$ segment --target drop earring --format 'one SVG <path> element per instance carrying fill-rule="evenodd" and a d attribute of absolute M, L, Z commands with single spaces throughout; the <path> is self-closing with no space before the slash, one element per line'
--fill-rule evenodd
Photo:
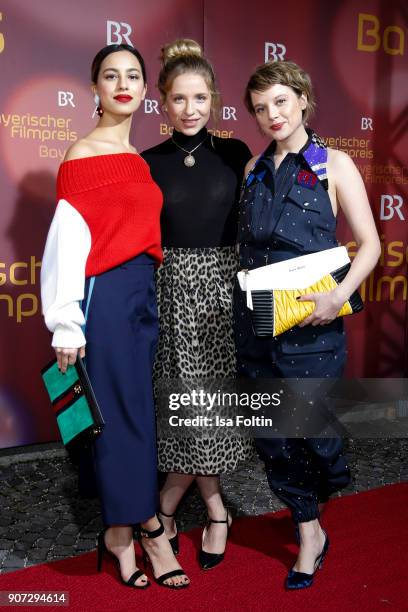
<path fill-rule="evenodd" d="M 96 112 L 100 118 L 103 114 L 103 110 L 100 105 L 100 99 L 99 95 L 95 93 L 94 97 L 94 101 L 96 106 Z"/>

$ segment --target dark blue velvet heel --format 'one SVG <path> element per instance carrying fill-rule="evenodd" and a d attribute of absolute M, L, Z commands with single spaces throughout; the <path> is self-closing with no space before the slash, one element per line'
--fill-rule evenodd
<path fill-rule="evenodd" d="M 321 569 L 329 548 L 329 539 L 326 533 L 324 532 L 326 537 L 324 545 L 322 551 L 316 558 L 314 566 L 314 572 L 311 574 L 300 572 L 294 570 L 290 570 L 287 577 L 285 586 L 288 590 L 308 588 L 308 587 L 312 586 L 315 573 L 317 569 Z"/>

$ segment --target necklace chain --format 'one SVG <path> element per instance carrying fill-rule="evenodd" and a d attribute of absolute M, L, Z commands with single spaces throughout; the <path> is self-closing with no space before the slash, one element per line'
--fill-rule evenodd
<path fill-rule="evenodd" d="M 189 151 L 177 143 L 172 136 L 171 139 L 173 143 L 177 147 L 186 153 L 187 153 L 187 155 L 184 159 L 184 163 L 187 167 L 191 167 L 195 165 L 195 157 L 191 154 L 195 151 L 204 143 L 208 136 L 208 134 L 206 134 L 205 138 L 196 146 L 190 151 Z"/>

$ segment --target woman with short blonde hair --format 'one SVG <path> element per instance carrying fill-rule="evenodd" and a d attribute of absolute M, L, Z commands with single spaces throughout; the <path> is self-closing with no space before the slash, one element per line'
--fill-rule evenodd
<path fill-rule="evenodd" d="M 295 258 L 299 256 L 326 251 L 338 245 L 335 234 L 337 213 L 341 208 L 353 233 L 358 249 L 350 268 L 334 289 L 320 293 L 311 293 L 298 298 L 302 302 L 314 302 L 313 312 L 300 324 L 274 338 L 271 331 L 257 332 L 242 290 L 236 286 L 235 310 L 238 375 L 254 378 L 309 378 L 341 377 L 346 361 L 346 346 L 342 318 L 337 318 L 338 313 L 375 266 L 380 253 L 380 243 L 362 179 L 351 158 L 344 152 L 327 148 L 324 142 L 306 126 L 315 105 L 311 79 L 301 67 L 291 61 L 279 61 L 260 65 L 250 77 L 245 92 L 245 104 L 262 131 L 271 140 L 265 151 L 251 160 L 246 167 L 246 180 L 241 200 L 238 241 L 240 246 L 240 268 L 249 270 Z M 311 586 L 316 568 L 321 566 L 329 546 L 329 540 L 319 521 L 322 504 L 334 493 L 347 485 L 350 478 L 347 463 L 342 453 L 342 441 L 338 438 L 274 438 L 256 439 L 258 450 L 265 463 L 269 484 L 274 493 L 290 508 L 297 530 L 300 548 L 298 557 L 286 580 L 287 589 L 299 589 Z"/>

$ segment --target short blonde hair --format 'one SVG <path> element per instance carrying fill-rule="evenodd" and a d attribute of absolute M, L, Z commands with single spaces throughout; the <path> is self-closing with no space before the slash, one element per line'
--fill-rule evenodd
<path fill-rule="evenodd" d="M 201 75 L 205 81 L 211 95 L 211 105 L 214 118 L 216 118 L 219 112 L 221 104 L 220 95 L 217 90 L 214 71 L 212 65 L 204 56 L 200 45 L 195 41 L 191 39 L 177 39 L 177 40 L 164 46 L 161 51 L 160 59 L 162 66 L 158 80 L 158 86 L 161 96 L 162 102 L 164 102 L 167 94 L 170 89 L 175 78 L 182 74 L 189 73 L 193 73 Z"/>
<path fill-rule="evenodd" d="M 251 97 L 251 92 L 264 92 L 276 83 L 290 87 L 299 97 L 304 93 L 307 98 L 307 105 L 303 112 L 303 121 L 306 123 L 312 115 L 316 106 L 312 83 L 309 75 L 300 67 L 296 63 L 289 61 L 275 61 L 265 63 L 257 67 L 254 72 L 250 77 L 245 90 L 244 103 L 249 112 L 254 116 L 255 113 Z"/>

